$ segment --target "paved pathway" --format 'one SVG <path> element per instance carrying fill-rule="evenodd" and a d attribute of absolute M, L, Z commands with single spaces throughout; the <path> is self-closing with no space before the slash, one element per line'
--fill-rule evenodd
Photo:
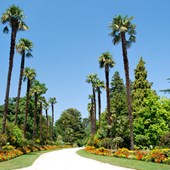
<path fill-rule="evenodd" d="M 34 162 L 32 166 L 26 168 L 18 169 L 21 170 L 131 170 L 131 169 L 114 166 L 109 164 L 103 163 L 90 159 L 85 158 L 80 156 L 76 154 L 76 151 L 80 149 L 81 148 L 72 148 L 68 149 L 64 149 L 62 150 L 49 152 L 42 155 Z"/>

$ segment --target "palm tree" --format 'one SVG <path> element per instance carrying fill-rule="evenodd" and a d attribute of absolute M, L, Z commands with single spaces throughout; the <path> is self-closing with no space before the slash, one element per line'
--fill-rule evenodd
<path fill-rule="evenodd" d="M 122 45 L 123 60 L 124 64 L 125 75 L 126 81 L 127 99 L 128 107 L 128 111 L 130 126 L 130 136 L 131 148 L 133 151 L 134 147 L 133 126 L 132 110 L 131 95 L 130 85 L 129 70 L 129 65 L 127 52 L 127 48 L 130 48 L 132 43 L 136 41 L 136 36 L 135 38 L 136 30 L 135 32 L 136 25 L 132 24 L 131 21 L 134 18 L 132 17 L 128 18 L 127 16 L 123 17 L 121 15 L 117 15 L 113 20 L 110 27 L 111 27 L 112 31 L 110 34 L 113 38 L 113 41 L 112 41 L 114 45 L 118 44 L 120 41 Z M 127 41 L 126 34 L 128 34 L 128 39 Z"/>
<path fill-rule="evenodd" d="M 12 73 L 13 63 L 14 56 L 14 52 L 16 40 L 16 36 L 18 31 L 28 30 L 28 28 L 24 22 L 23 21 L 23 20 L 25 17 L 22 10 L 18 7 L 14 5 L 13 5 L 7 9 L 2 15 L 1 20 L 2 24 L 4 24 L 8 23 L 10 26 L 12 31 L 11 32 L 11 37 L 10 50 L 9 61 L 9 65 L 7 81 L 6 91 L 5 98 L 5 104 L 2 123 L 2 133 L 5 133 L 6 129 L 6 118 L 8 110 L 9 95 L 10 89 L 10 85 Z M 7 25 L 4 29 L 4 33 L 8 33 L 9 32 Z"/>
<path fill-rule="evenodd" d="M 89 76 L 88 74 L 86 81 L 87 83 L 91 83 L 92 85 L 92 89 L 93 99 L 93 103 L 92 107 L 93 105 L 92 110 L 93 108 L 92 120 L 93 124 L 92 122 L 93 128 L 92 126 L 93 131 L 92 129 L 92 134 L 93 136 L 96 132 L 96 96 L 95 92 L 96 86 L 95 86 L 97 78 L 97 74 L 90 74 Z"/>
<path fill-rule="evenodd" d="M 48 128 L 49 124 L 48 113 L 49 106 L 49 102 L 45 101 L 44 103 L 44 107 L 46 115 L 46 142 L 47 142 L 49 135 L 49 126 Z"/>
<path fill-rule="evenodd" d="M 102 54 L 99 58 L 99 62 L 100 68 L 105 68 L 105 72 L 106 84 L 106 90 L 107 106 L 107 115 L 108 125 L 111 125 L 111 120 L 110 105 L 110 96 L 109 81 L 109 68 L 110 68 L 114 67 L 115 63 L 113 59 L 111 54 L 108 52 L 106 52 Z"/>
<path fill-rule="evenodd" d="M 52 110 L 52 130 L 51 128 L 52 134 L 52 140 L 53 138 L 53 132 L 54 118 L 54 104 L 58 103 L 57 102 L 55 97 L 49 99 L 49 103 L 51 104 Z"/>
<path fill-rule="evenodd" d="M 89 99 L 91 100 L 90 104 L 89 102 L 87 107 L 89 114 L 90 112 L 90 120 L 91 128 L 91 132 L 92 136 L 95 135 L 94 128 L 93 129 L 94 125 L 95 122 L 93 121 L 94 117 L 93 118 L 94 113 L 93 115 L 94 109 L 93 111 L 94 107 L 93 95 L 89 95 Z"/>
<path fill-rule="evenodd" d="M 27 81 L 27 85 L 26 100 L 26 105 L 25 116 L 24 131 L 24 137 L 26 138 L 27 121 L 28 117 L 28 110 L 29 100 L 30 92 L 31 82 L 34 78 L 35 80 L 36 74 L 35 69 L 33 69 L 26 67 L 23 73 L 24 77 L 24 81 L 28 80 Z"/>
<path fill-rule="evenodd" d="M 40 96 L 39 98 L 40 108 L 40 143 L 42 143 L 42 130 L 43 132 L 42 125 L 42 120 L 43 108 L 43 104 L 45 101 L 45 97 L 44 96 Z"/>
<path fill-rule="evenodd" d="M 21 59 L 20 72 L 19 81 L 18 88 L 18 92 L 16 104 L 15 122 L 15 124 L 17 124 L 17 120 L 19 105 L 21 90 L 23 75 L 24 68 L 25 62 L 25 55 L 26 57 L 30 57 L 32 56 L 31 51 L 32 53 L 33 44 L 32 42 L 26 39 L 22 38 L 19 41 L 19 42 L 16 46 L 17 51 L 21 54 L 22 58 Z"/>
<path fill-rule="evenodd" d="M 96 82 L 95 86 L 96 84 L 96 88 L 98 96 L 98 111 L 99 123 L 99 127 L 100 129 L 101 119 L 100 120 L 101 113 L 101 88 L 104 89 L 105 88 L 104 81 L 101 81 L 101 80 L 97 78 Z"/>
<path fill-rule="evenodd" d="M 38 80 L 34 80 L 33 85 L 30 91 L 31 94 L 34 95 L 34 121 L 33 136 L 32 135 L 33 140 L 34 140 L 36 136 L 37 124 L 37 112 L 38 98 L 41 97 L 39 96 L 43 94 L 47 91 L 47 87 L 46 89 L 44 82 L 42 85 Z"/>

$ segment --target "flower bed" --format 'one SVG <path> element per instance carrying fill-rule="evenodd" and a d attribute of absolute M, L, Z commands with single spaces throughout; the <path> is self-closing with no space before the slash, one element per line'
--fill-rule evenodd
<path fill-rule="evenodd" d="M 111 150 L 103 148 L 96 148 L 93 146 L 87 146 L 85 149 L 87 152 L 99 155 L 109 156 L 113 156 L 116 157 L 132 159 L 145 161 L 149 161 L 157 163 L 162 163 L 169 164 L 170 166 L 170 149 L 157 149 L 149 151 L 150 150 L 135 150 L 131 151 L 126 148 L 120 148 L 117 150 Z"/>
<path fill-rule="evenodd" d="M 25 154 L 32 152 L 38 151 L 49 150 L 53 150 L 61 148 L 69 148 L 73 146 L 57 146 L 53 145 L 41 146 L 26 146 L 21 148 L 15 149 L 13 146 L 9 145 L 8 147 L 3 149 L 4 150 L 0 150 L 0 162 L 9 160 L 19 156 Z"/>

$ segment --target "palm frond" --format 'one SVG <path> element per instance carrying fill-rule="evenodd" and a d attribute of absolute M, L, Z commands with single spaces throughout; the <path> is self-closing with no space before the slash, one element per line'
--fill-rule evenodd
<path fill-rule="evenodd" d="M 27 58 L 32 57 L 34 56 L 30 53 L 32 52 L 27 52 L 26 55 Z"/>
<path fill-rule="evenodd" d="M 9 32 L 9 30 L 7 26 L 5 26 L 3 30 L 3 34 L 4 33 L 8 34 Z"/>

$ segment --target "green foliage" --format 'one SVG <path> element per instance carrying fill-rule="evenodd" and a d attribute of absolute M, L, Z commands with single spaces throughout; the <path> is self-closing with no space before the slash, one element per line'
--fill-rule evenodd
<path fill-rule="evenodd" d="M 112 122 L 113 122 L 112 125 L 110 132 L 111 132 L 111 137 L 114 138 L 120 137 L 124 142 L 124 145 L 122 142 L 122 146 L 125 147 L 129 142 L 129 127 L 127 106 L 127 99 L 125 86 L 123 82 L 123 80 L 120 76 L 118 71 L 116 71 L 112 78 L 111 85 L 111 90 L 110 88 L 111 94 L 111 104 Z"/>
<path fill-rule="evenodd" d="M 81 116 L 80 112 L 76 109 L 72 108 L 70 108 L 66 110 L 61 114 L 61 117 L 57 120 L 56 125 L 58 134 L 62 136 L 64 142 L 68 144 L 72 144 L 77 143 L 78 145 L 82 145 L 83 139 L 85 137 L 85 133 L 84 130 Z"/>
<path fill-rule="evenodd" d="M 8 124 L 7 129 L 8 142 L 12 145 L 18 147 L 22 146 L 24 144 L 25 140 L 23 135 L 23 131 L 22 130 L 18 128 L 18 126 L 12 124 Z"/>
<path fill-rule="evenodd" d="M 138 118 L 137 116 L 134 120 L 134 130 L 136 143 L 139 145 L 148 146 L 150 145 L 155 146 L 159 144 L 160 139 L 162 135 L 166 134 L 169 130 L 169 126 L 170 112 L 164 108 L 161 101 L 158 96 L 152 93 L 150 93 L 147 98 L 144 99 L 143 104 L 144 107 L 141 108 L 138 113 Z"/>
<path fill-rule="evenodd" d="M 152 90 L 151 89 L 152 83 L 150 83 L 147 79 L 147 72 L 145 67 L 145 63 L 142 57 L 141 57 L 139 62 L 135 70 L 134 71 L 135 75 L 135 79 L 132 85 L 132 94 L 133 100 L 132 104 L 133 108 L 133 116 L 134 118 L 137 117 L 138 113 L 141 108 L 142 107 L 143 107 L 142 103 L 145 98 L 147 98 L 147 97 Z"/>
<path fill-rule="evenodd" d="M 6 145 L 7 141 L 7 135 L 5 134 L 0 134 L 0 148 L 1 148 Z"/>

